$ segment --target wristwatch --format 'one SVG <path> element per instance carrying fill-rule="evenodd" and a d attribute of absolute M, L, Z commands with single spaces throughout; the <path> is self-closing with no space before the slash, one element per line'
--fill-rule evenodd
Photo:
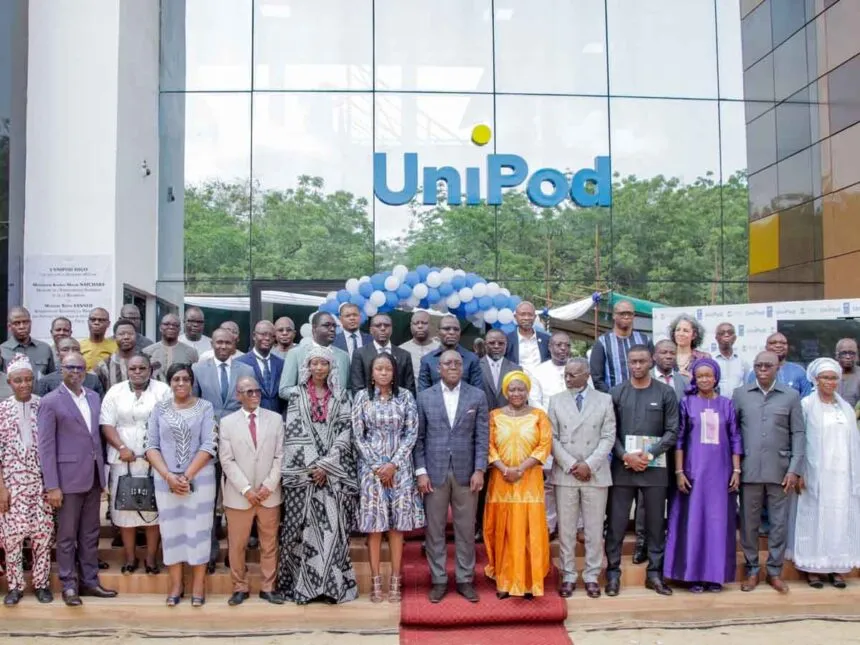
<path fill-rule="evenodd" d="M 247 492 L 251 490 L 253 488 L 249 485 L 242 489 L 241 494 L 244 496 Z"/>

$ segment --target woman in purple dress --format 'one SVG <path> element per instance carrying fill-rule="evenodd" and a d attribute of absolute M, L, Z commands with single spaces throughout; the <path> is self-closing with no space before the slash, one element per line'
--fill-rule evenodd
<path fill-rule="evenodd" d="M 668 533 L 664 564 L 664 577 L 690 583 L 690 592 L 721 591 L 723 583 L 734 581 L 736 574 L 736 544 L 737 492 L 740 481 L 740 458 L 742 454 L 742 440 L 731 399 L 718 395 L 716 388 L 721 376 L 719 365 L 712 358 L 699 358 L 691 365 L 692 381 L 680 405 L 680 421 L 675 457 L 675 471 L 679 494 L 675 496 L 670 511 Z"/>

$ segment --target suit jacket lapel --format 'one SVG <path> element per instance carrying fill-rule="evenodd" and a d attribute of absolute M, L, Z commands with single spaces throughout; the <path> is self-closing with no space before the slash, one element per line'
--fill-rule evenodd
<path fill-rule="evenodd" d="M 454 423 L 452 427 L 452 430 L 457 426 L 466 408 L 466 391 L 461 382 L 458 399 L 457 407 L 454 419 Z"/>
<path fill-rule="evenodd" d="M 64 387 L 61 387 L 64 397 L 65 405 L 80 424 L 83 430 L 89 434 L 89 430 L 86 422 L 72 396 L 68 390 Z"/>
<path fill-rule="evenodd" d="M 433 387 L 436 388 L 440 407 L 444 421 L 448 425 L 449 431 L 453 429 L 453 427 L 449 419 L 447 412 L 447 408 L 445 402 L 445 398 L 443 393 L 443 389 L 444 385 L 440 379 Z M 456 415 L 455 418 L 456 421 Z"/>

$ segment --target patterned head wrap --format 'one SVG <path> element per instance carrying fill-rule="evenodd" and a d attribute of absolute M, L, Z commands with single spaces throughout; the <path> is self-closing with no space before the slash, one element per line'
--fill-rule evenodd
<path fill-rule="evenodd" d="M 507 397 L 510 384 L 514 381 L 520 381 L 525 384 L 528 393 L 531 389 L 531 380 L 525 372 L 520 370 L 514 370 L 506 374 L 502 381 L 502 386 L 501 388 L 503 396 Z"/>
<path fill-rule="evenodd" d="M 685 391 L 686 394 L 694 395 L 698 393 L 698 387 L 696 381 L 696 370 L 700 367 L 705 366 L 710 368 L 713 372 L 715 380 L 715 391 L 719 392 L 717 387 L 721 378 L 721 371 L 717 361 L 708 357 L 703 357 L 695 360 L 690 367 L 691 379 L 690 384 Z"/>
<path fill-rule="evenodd" d="M 7 375 L 17 371 L 28 371 L 33 372 L 32 365 L 28 357 L 24 354 L 16 354 L 11 361 L 7 364 Z"/>
<path fill-rule="evenodd" d="M 327 382 L 329 389 L 335 392 L 341 391 L 340 376 L 336 367 L 333 350 L 328 347 L 324 347 L 314 343 L 309 347 L 304 360 L 299 370 L 299 383 L 304 384 L 308 383 L 312 377 L 310 366 L 311 361 L 316 358 L 326 360 L 330 366 Z"/>
<path fill-rule="evenodd" d="M 807 368 L 807 378 L 811 383 L 815 383 L 819 375 L 826 371 L 831 371 L 835 373 L 841 381 L 842 373 L 842 368 L 836 360 L 827 357 L 823 357 L 814 360 Z"/>

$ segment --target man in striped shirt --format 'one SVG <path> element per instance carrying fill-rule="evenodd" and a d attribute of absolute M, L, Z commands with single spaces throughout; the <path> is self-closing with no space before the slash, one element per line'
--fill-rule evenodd
<path fill-rule="evenodd" d="M 633 326 L 635 311 L 632 303 L 622 299 L 614 305 L 613 312 L 613 329 L 599 337 L 591 350 L 590 365 L 591 376 L 595 389 L 608 393 L 611 388 L 629 379 L 629 369 L 627 363 L 627 353 L 632 345 L 646 345 L 653 351 L 653 346 L 648 336 L 643 333 L 633 330 Z"/>

